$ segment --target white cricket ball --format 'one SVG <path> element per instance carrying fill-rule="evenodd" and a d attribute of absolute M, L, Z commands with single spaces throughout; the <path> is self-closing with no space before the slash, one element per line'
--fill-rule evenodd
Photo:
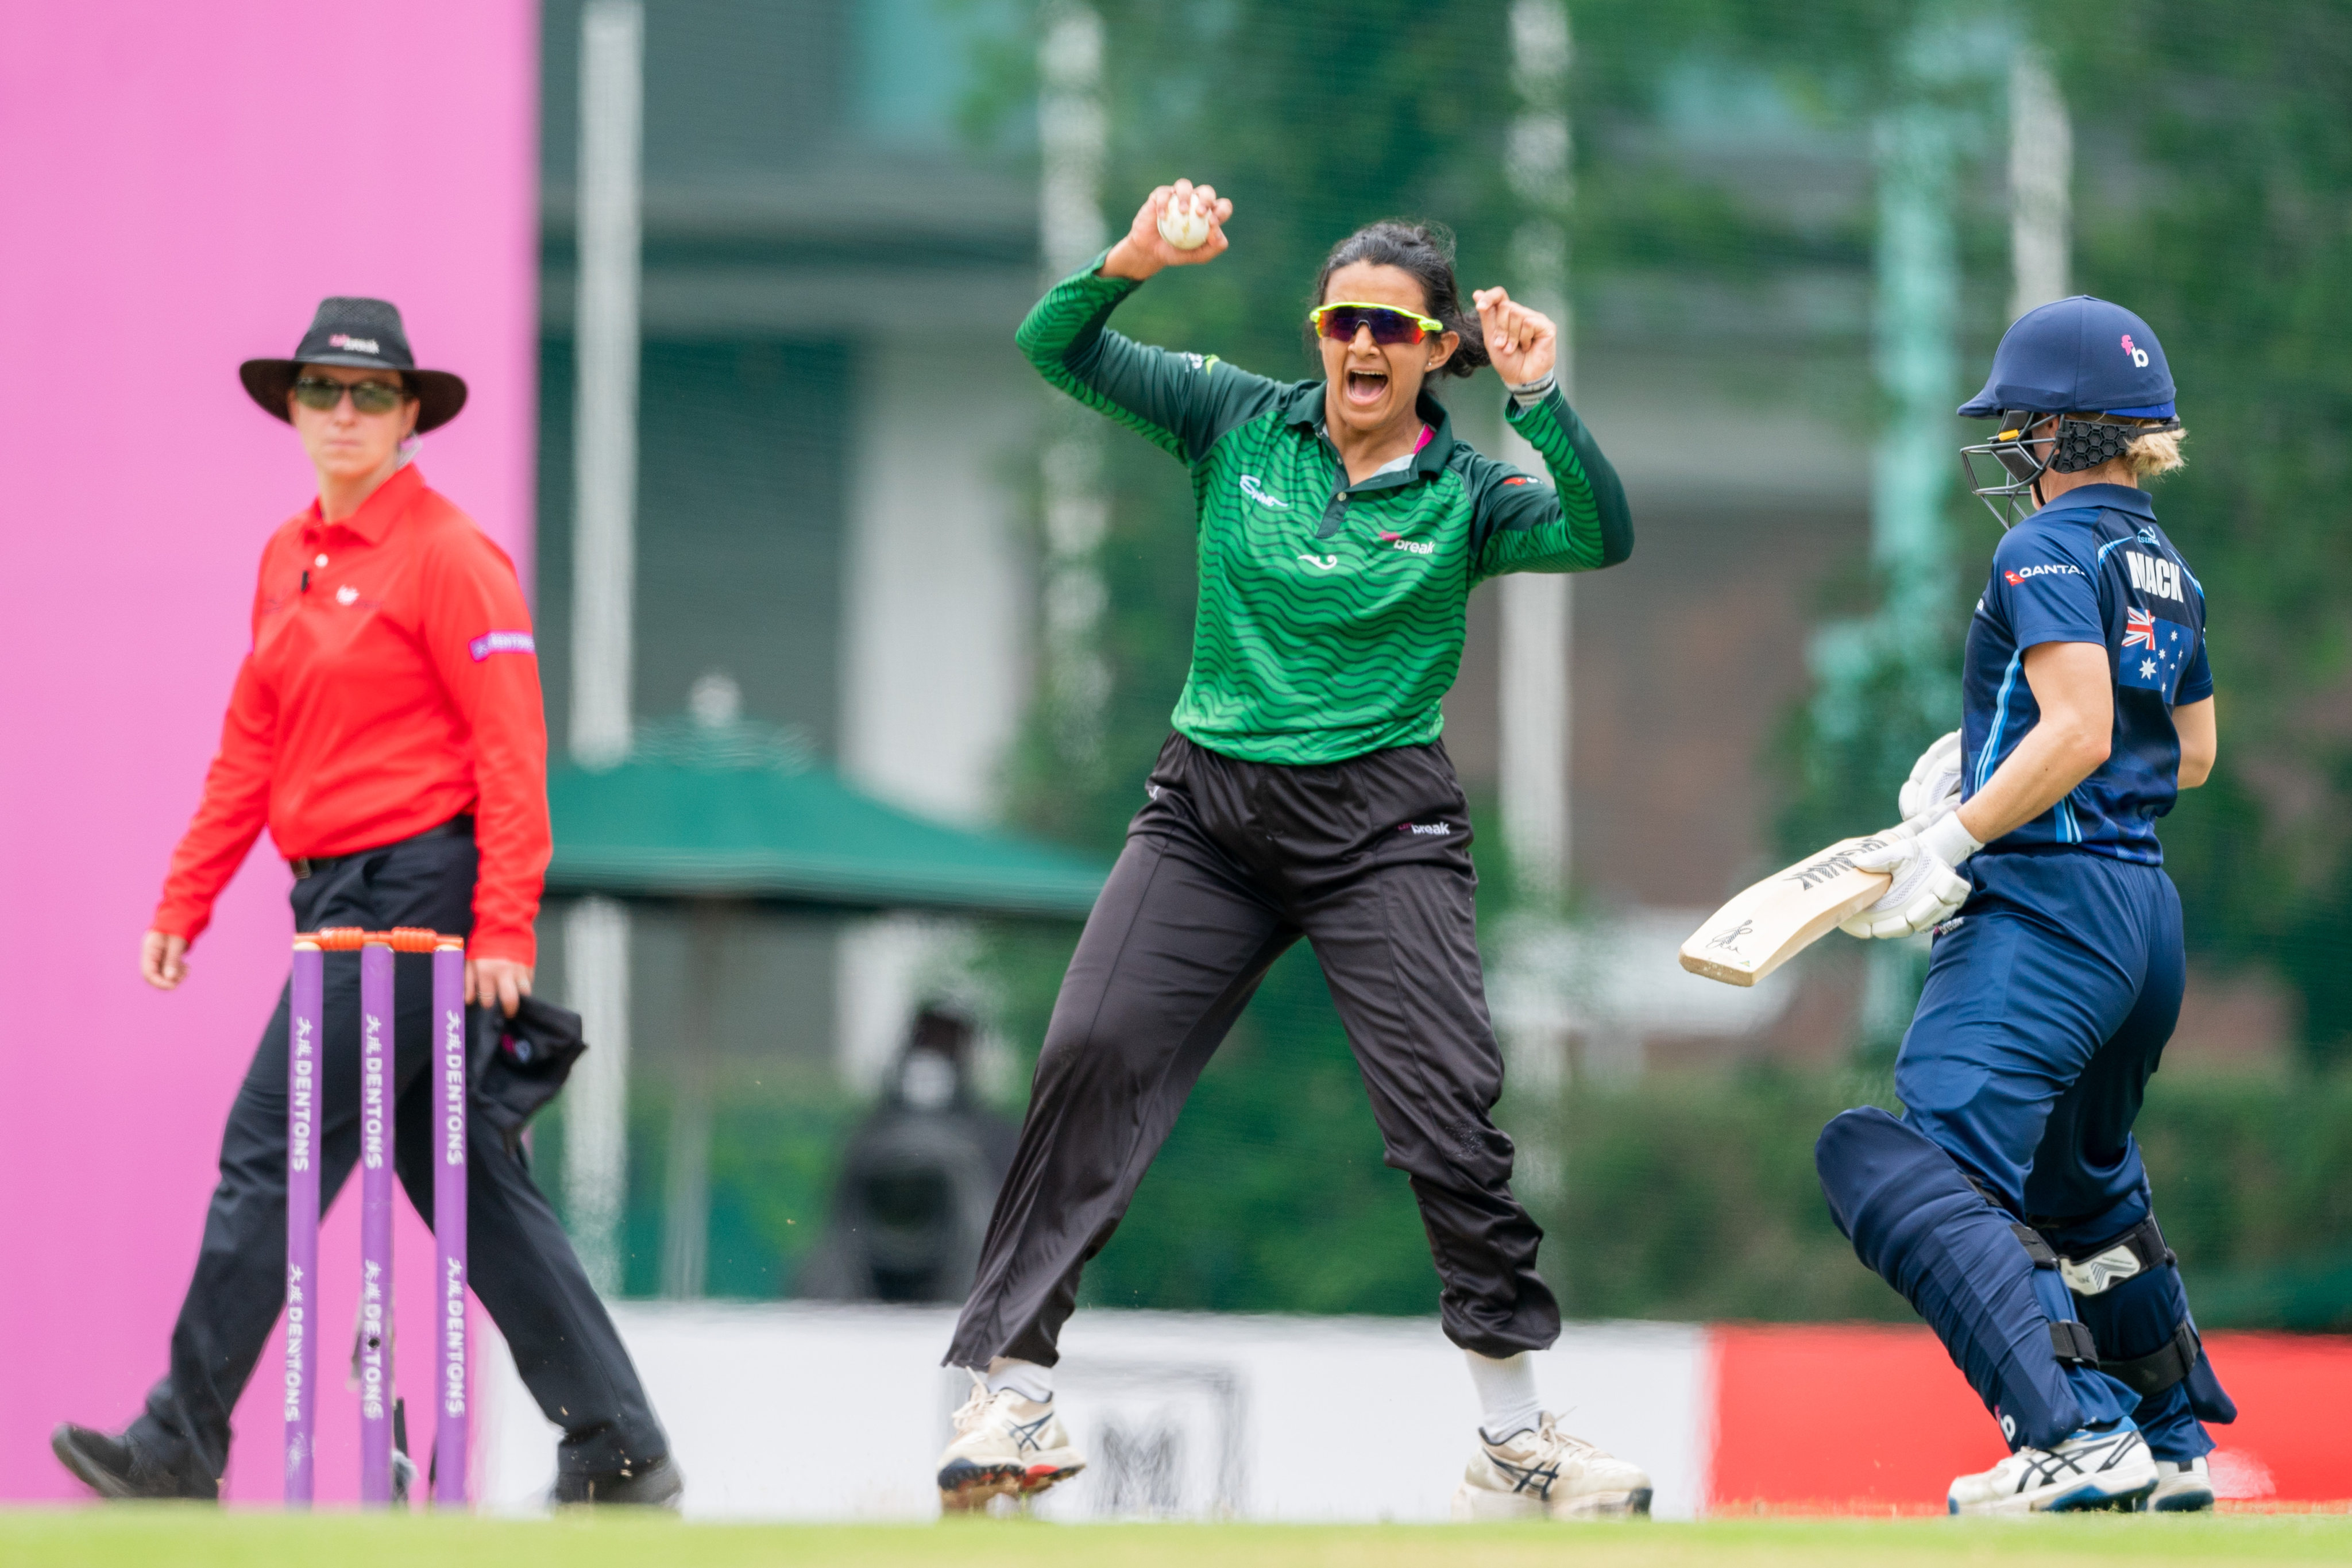
<path fill-rule="evenodd" d="M 1210 218 L 1196 205 L 1198 198 L 1180 198 L 1171 196 L 1158 221 L 1159 233 L 1170 244 L 1180 250 L 1192 250 L 1205 243 L 1210 231 Z"/>

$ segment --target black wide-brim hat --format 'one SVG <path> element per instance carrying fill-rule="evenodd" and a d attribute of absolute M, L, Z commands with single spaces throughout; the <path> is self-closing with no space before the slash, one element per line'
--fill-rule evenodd
<path fill-rule="evenodd" d="M 386 300 L 354 297 L 329 297 L 320 302 L 312 323 L 289 359 L 251 359 L 240 364 L 240 379 L 251 396 L 265 411 L 290 424 L 287 398 L 304 364 L 321 364 L 400 371 L 420 401 L 416 430 L 419 435 L 446 424 L 462 409 L 468 393 L 464 380 L 450 372 L 417 369 L 396 306 Z"/>

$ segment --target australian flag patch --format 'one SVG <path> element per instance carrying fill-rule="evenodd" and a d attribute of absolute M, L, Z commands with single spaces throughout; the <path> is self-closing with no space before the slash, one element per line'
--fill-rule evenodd
<path fill-rule="evenodd" d="M 2117 672 L 2120 685 L 2156 691 L 2170 701 L 2180 674 L 2195 645 L 2192 629 L 2137 607 L 2127 607 Z"/>

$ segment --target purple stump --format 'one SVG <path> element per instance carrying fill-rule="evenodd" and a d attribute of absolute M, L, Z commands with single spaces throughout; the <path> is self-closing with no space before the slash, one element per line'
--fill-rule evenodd
<path fill-rule="evenodd" d="M 360 1127 L 362 1279 L 357 1365 L 362 1420 L 359 1499 L 362 1506 L 388 1506 L 392 1490 L 392 1391 L 390 1386 L 394 1112 L 392 1088 L 396 955 L 385 937 L 372 932 L 361 951 L 362 1099 Z"/>
<path fill-rule="evenodd" d="M 467 1500 L 468 1405 L 467 1402 L 467 1054 L 464 1002 L 465 952 L 461 940 L 445 937 L 436 942 L 433 958 L 433 989 L 436 1026 L 436 1147 L 434 1216 L 438 1277 L 437 1373 L 438 1409 L 434 1443 L 434 1500 L 436 1506 L 462 1507 Z"/>
<path fill-rule="evenodd" d="M 284 1497 L 288 1508 L 310 1508 L 313 1499 L 317 1355 L 316 1279 L 320 1208 L 316 1136 L 320 1048 L 323 1022 L 323 952 L 315 938 L 297 938 L 292 953 L 288 1098 L 286 1330 L 284 1373 Z"/>

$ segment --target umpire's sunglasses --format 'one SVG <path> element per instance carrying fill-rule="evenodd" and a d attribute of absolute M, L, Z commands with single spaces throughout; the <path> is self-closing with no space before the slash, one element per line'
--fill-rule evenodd
<path fill-rule="evenodd" d="M 379 416 L 394 412 L 409 395 L 402 385 L 375 382 L 348 384 L 328 378 L 302 377 L 292 384 L 293 396 L 305 406 L 320 412 L 335 409 L 348 392 L 356 413 Z"/>
<path fill-rule="evenodd" d="M 1443 334 L 1446 330 L 1443 322 L 1387 305 L 1356 302 L 1333 302 L 1322 306 L 1310 312 L 1310 321 L 1318 335 L 1344 342 L 1352 342 L 1360 327 L 1369 329 L 1375 343 L 1387 345 L 1420 343 L 1427 336 Z"/>

